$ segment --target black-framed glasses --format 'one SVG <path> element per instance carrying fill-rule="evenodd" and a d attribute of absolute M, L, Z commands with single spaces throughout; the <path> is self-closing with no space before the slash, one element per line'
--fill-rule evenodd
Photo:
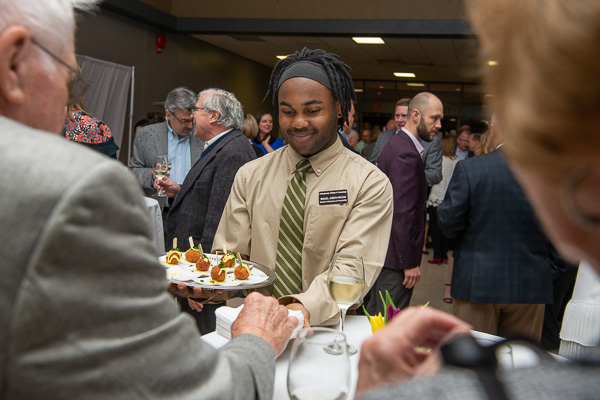
<path fill-rule="evenodd" d="M 171 112 L 169 113 L 180 123 L 184 125 L 186 125 L 194 122 L 193 118 L 191 119 L 183 119 L 183 120 L 178 118 L 175 113 Z M 192 113 L 194 112 L 193 110 Z"/>
<path fill-rule="evenodd" d="M 71 99 L 79 100 L 83 99 L 85 92 L 91 83 L 85 79 L 82 74 L 80 70 L 76 69 L 67 63 L 33 38 L 32 39 L 32 43 L 34 44 L 53 59 L 60 64 L 64 66 L 70 71 L 72 76 L 68 84 Z"/>

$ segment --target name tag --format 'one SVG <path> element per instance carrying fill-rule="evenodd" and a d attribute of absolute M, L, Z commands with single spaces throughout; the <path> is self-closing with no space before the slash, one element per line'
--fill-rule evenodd
<path fill-rule="evenodd" d="M 329 191 L 319 192 L 319 205 L 340 204 L 344 204 L 348 203 L 348 194 L 346 189 L 342 190 Z"/>

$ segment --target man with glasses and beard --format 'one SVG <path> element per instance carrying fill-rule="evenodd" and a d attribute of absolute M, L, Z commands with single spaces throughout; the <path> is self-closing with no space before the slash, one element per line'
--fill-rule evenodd
<path fill-rule="evenodd" d="M 424 149 L 419 140 L 431 142 L 441 126 L 441 120 L 443 116 L 443 106 L 439 98 L 430 93 L 423 92 L 416 95 L 410 102 L 408 108 L 408 121 L 398 134 L 393 136 L 383 150 L 379 159 L 378 166 L 388 177 L 392 184 L 394 200 L 394 213 L 390 240 L 383 269 L 371 290 L 371 297 L 367 310 L 372 315 L 384 311 L 379 293 L 389 292 L 396 306 L 400 308 L 408 307 L 414 286 L 418 283 L 421 275 L 420 268 L 424 235 L 427 185 L 423 160 Z"/>

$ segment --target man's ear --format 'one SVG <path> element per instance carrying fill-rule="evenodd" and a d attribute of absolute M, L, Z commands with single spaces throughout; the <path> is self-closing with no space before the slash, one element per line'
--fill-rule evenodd
<path fill-rule="evenodd" d="M 411 118 L 414 124 L 417 125 L 419 124 L 421 116 L 421 112 L 417 109 L 413 109 L 411 112 Z"/>
<path fill-rule="evenodd" d="M 0 94 L 3 102 L 13 104 L 22 104 L 26 97 L 24 85 L 27 72 L 29 69 L 29 59 L 27 54 L 32 44 L 31 38 L 29 32 L 25 27 L 19 26 L 13 26 L 8 28 L 0 34 Z"/>
<path fill-rule="evenodd" d="M 334 106 L 335 106 L 336 114 L 339 117 L 337 118 L 341 118 L 342 114 L 340 101 L 338 100 L 336 100 Z"/>

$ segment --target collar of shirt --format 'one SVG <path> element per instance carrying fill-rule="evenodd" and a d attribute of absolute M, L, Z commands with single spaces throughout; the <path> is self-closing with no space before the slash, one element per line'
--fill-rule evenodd
<path fill-rule="evenodd" d="M 221 137 L 233 130 L 234 129 L 227 129 L 204 143 L 203 151 L 206 150 L 209 146 L 215 142 Z"/>
<path fill-rule="evenodd" d="M 420 156 L 423 157 L 424 152 L 424 148 L 418 139 L 409 131 L 404 127 L 401 130 L 408 135 L 408 136 L 413 142 Z"/>
<path fill-rule="evenodd" d="M 345 149 L 341 141 L 338 137 L 334 144 L 309 158 L 308 159 L 311 165 L 312 170 L 316 176 L 320 176 L 339 156 Z M 295 173 L 296 165 L 305 158 L 294 150 L 291 146 L 288 146 L 289 151 L 288 152 L 289 155 L 288 162 L 290 173 Z"/>

